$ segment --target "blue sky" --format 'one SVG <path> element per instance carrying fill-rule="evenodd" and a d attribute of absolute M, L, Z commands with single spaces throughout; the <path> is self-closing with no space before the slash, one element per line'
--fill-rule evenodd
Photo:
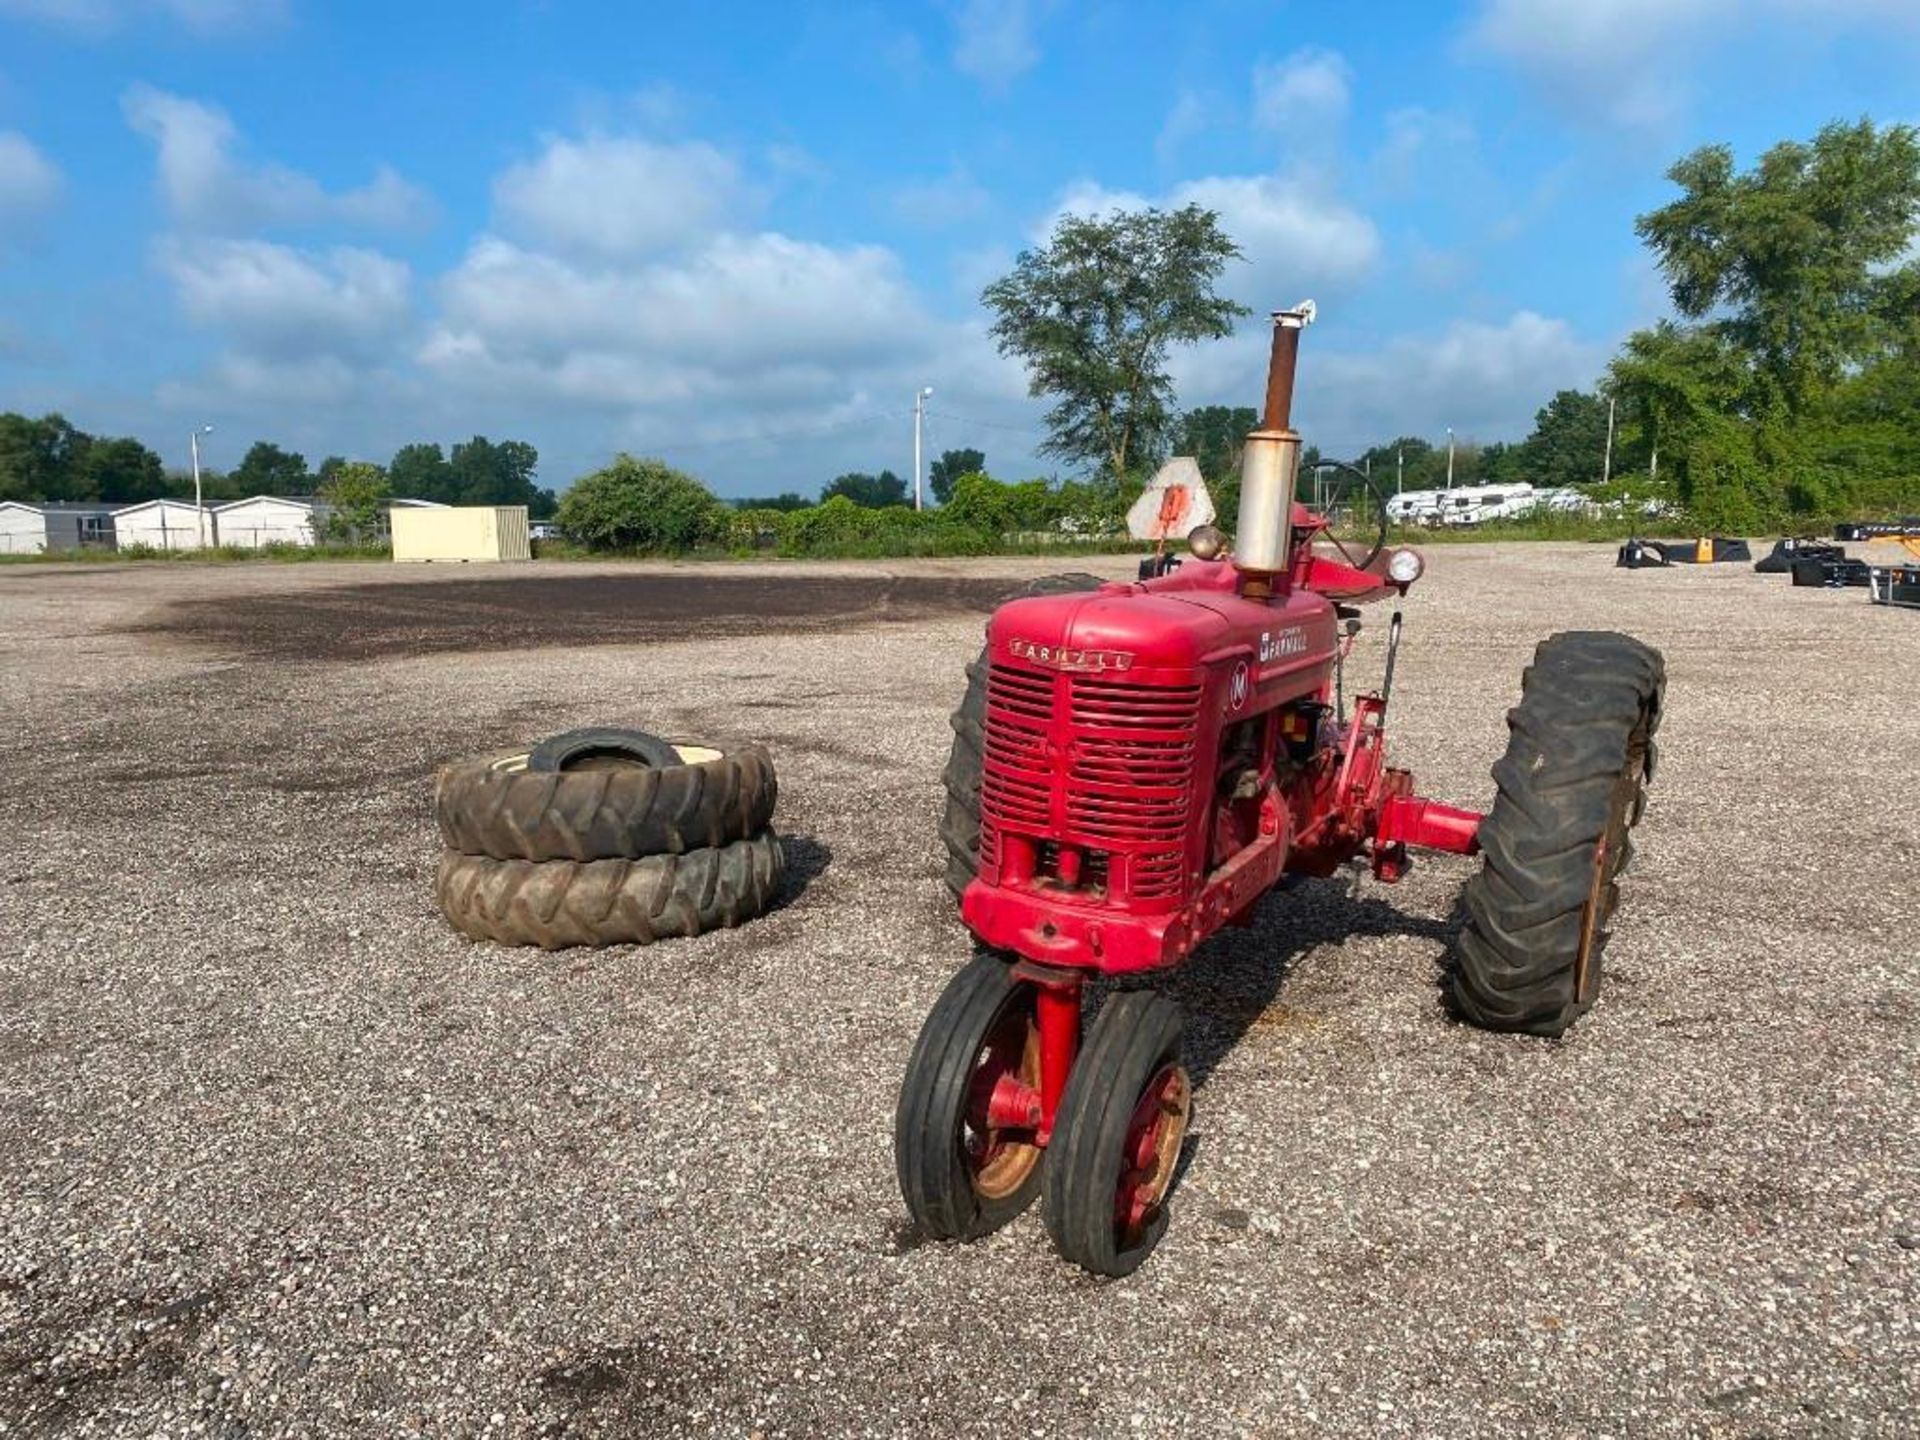
<path fill-rule="evenodd" d="M 86 430 L 137 434 L 179 464 L 191 426 L 212 422 L 214 462 L 230 465 L 254 438 L 381 461 L 406 440 L 515 436 L 541 448 L 543 483 L 560 486 L 621 447 L 666 456 L 729 494 L 811 490 L 844 469 L 910 469 L 912 393 L 933 384 L 930 448 L 972 443 L 1009 479 L 1054 469 L 1033 455 L 1041 406 L 987 339 L 977 292 L 1064 211 L 1194 200 L 1217 209 L 1247 255 L 1225 286 L 1259 310 L 1315 297 L 1323 319 L 1308 338 L 1297 417 L 1309 440 L 1340 454 L 1401 432 L 1515 439 L 1553 388 L 1591 383 L 1623 333 L 1664 313 L 1664 291 L 1632 235 L 1633 217 L 1667 197 L 1663 169 L 1693 145 L 1725 140 L 1744 157 L 1834 119 L 1919 120 L 1920 3 L 1915 0 L 1379 0 L 1367 6 L 971 0 L 937 4 L 320 3 L 316 0 L 0 0 L 0 409 L 61 410 Z M 1264 351 L 1258 325 L 1177 361 L 1182 403 L 1254 403 Z"/>

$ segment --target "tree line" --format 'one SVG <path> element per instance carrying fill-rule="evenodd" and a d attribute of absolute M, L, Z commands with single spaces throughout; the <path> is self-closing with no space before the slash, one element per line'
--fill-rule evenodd
<path fill-rule="evenodd" d="M 387 495 L 465 505 L 526 505 L 536 518 L 552 515 L 556 502 L 553 492 L 537 485 L 538 451 L 528 442 L 475 437 L 445 450 L 438 442 L 403 445 L 385 466 L 330 455 L 311 469 L 305 455 L 265 440 L 254 443 L 230 471 L 202 465 L 200 490 L 207 503 L 216 504 L 260 495 L 303 496 L 329 493 L 350 470 L 349 491 L 362 496 L 374 471 Z M 0 412 L 0 500 L 132 504 L 159 498 L 192 498 L 192 473 L 166 467 L 158 454 L 135 438 L 94 437 L 55 413 L 36 418 Z"/>
<path fill-rule="evenodd" d="M 1701 147 L 1668 169 L 1680 198 L 1638 218 L 1635 231 L 1659 262 L 1679 317 L 1631 335 L 1594 391 L 1562 390 L 1540 409 L 1532 436 L 1517 445 L 1455 446 L 1453 482 L 1583 484 L 1602 478 L 1611 407 L 1613 475 L 1642 474 L 1706 527 L 1750 531 L 1807 525 L 1843 514 L 1920 509 L 1920 130 L 1864 120 L 1826 125 L 1811 141 L 1776 144 L 1743 172 L 1726 145 Z M 1176 413 L 1165 360 L 1170 346 L 1226 336 L 1243 309 L 1214 295 L 1214 282 L 1239 251 L 1211 211 L 1192 207 L 1060 220 L 1046 244 L 1020 254 L 1012 272 L 982 292 L 1000 350 L 1027 365 L 1031 394 L 1049 399 L 1047 453 L 1094 468 L 1122 484 L 1149 471 L 1171 444 L 1200 457 L 1204 474 L 1231 487 L 1236 449 L 1255 412 L 1228 406 Z M 1408 436 L 1356 457 L 1376 474 L 1390 461 L 1409 490 L 1443 483 L 1447 457 L 1439 448 Z"/>

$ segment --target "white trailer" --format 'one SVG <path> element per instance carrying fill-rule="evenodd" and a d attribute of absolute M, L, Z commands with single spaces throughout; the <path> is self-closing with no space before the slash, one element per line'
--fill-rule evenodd
<path fill-rule="evenodd" d="M 1393 523 L 1407 525 L 1434 523 L 1439 511 L 1439 499 L 1442 492 L 1434 490 L 1415 490 L 1393 495 L 1387 502 L 1388 517 Z"/>

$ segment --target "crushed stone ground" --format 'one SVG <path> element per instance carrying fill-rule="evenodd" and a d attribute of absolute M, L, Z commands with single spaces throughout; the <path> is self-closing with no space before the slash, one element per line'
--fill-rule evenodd
<path fill-rule="evenodd" d="M 1561 1044 L 1475 1034 L 1443 1018 L 1433 982 L 1466 860 L 1424 862 L 1402 886 L 1312 881 L 1269 898 L 1256 927 L 1217 938 L 1170 986 L 1190 1010 L 1197 1136 L 1168 1241 L 1131 1281 L 1096 1284 L 1053 1258 L 1036 1214 L 971 1248 L 916 1243 L 893 1188 L 890 1109 L 916 1027 L 969 946 L 942 885 L 935 825 L 949 713 L 992 593 L 1046 568 L 1128 573 L 1131 560 L 421 570 L 326 566 L 5 567 L 0 577 L 0 1435 L 1618 1435 L 1902 1435 L 1920 1411 L 1919 957 L 1913 935 L 1920 617 L 1728 566 L 1621 572 L 1608 546 L 1440 546 L 1408 607 L 1391 742 L 1429 795 L 1480 806 L 1534 642 L 1558 628 L 1622 628 L 1664 649 L 1671 677 L 1660 764 L 1597 1010 Z M 590 722 L 771 746 L 795 874 L 785 906 L 746 929 L 645 949 L 541 954 L 466 943 L 432 909 L 431 778 L 438 762 Z M 1354 679 L 1376 674 L 1385 615 L 1373 611 Z"/>

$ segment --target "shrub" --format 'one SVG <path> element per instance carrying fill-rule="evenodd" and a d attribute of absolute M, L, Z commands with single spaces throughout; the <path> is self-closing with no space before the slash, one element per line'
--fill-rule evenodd
<path fill-rule="evenodd" d="M 604 468 L 578 480 L 560 500 L 556 521 L 567 538 L 596 551 L 685 551 L 726 537 L 726 510 L 699 481 L 654 459 L 641 459 L 622 453 Z"/>

